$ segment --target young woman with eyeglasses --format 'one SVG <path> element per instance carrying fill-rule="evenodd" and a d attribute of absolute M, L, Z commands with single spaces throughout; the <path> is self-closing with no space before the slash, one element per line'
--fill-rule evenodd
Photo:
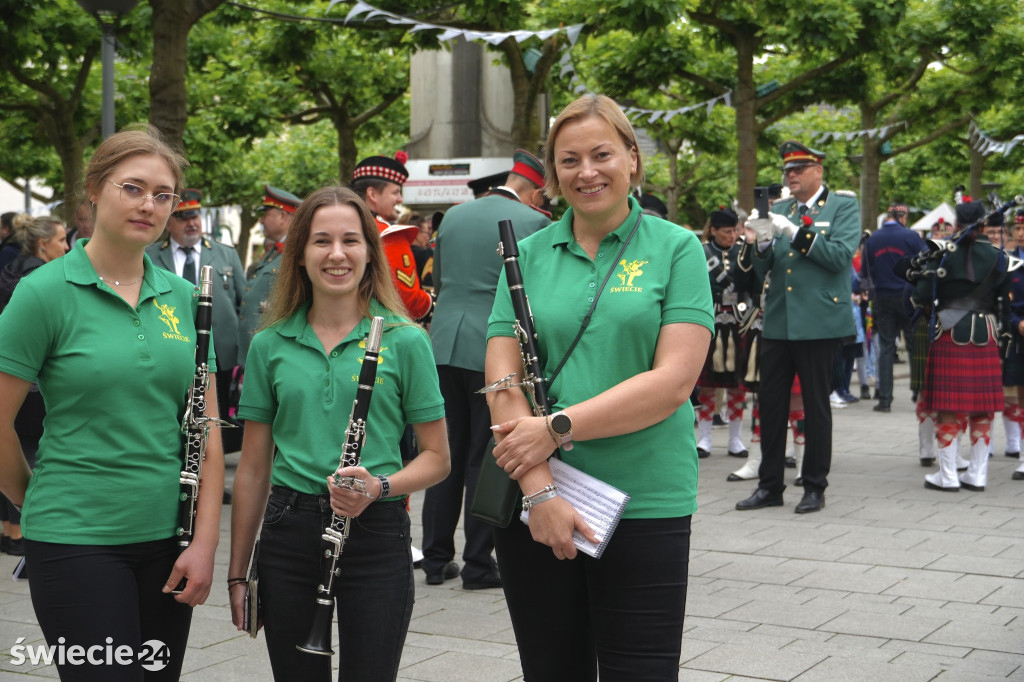
<path fill-rule="evenodd" d="M 211 430 L 203 471 L 194 539 L 183 552 L 177 544 L 179 475 L 184 457 L 180 424 L 195 369 L 194 285 L 153 265 L 143 250 L 160 235 L 182 188 L 185 159 L 166 145 L 153 128 L 122 131 L 103 142 L 92 157 L 85 176 L 85 193 L 95 212 L 95 235 L 78 241 L 68 256 L 42 266 L 20 284 L 0 318 L 0 490 L 17 505 L 24 504 L 22 523 L 33 607 L 48 644 L 67 652 L 57 671 L 66 680 L 175 680 L 179 677 L 193 608 L 206 600 L 211 586 L 223 483 L 223 457 L 217 428 Z M 47 410 L 36 470 L 30 474 L 12 424 L 32 382 L 37 382 Z M 217 413 L 214 385 L 207 395 L 208 415 Z M 171 592 L 183 577 L 188 584 L 180 595 Z"/>

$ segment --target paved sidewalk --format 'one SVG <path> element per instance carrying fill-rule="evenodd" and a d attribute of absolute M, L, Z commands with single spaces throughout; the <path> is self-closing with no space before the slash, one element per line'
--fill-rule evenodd
<path fill-rule="evenodd" d="M 824 511 L 802 516 L 792 513 L 801 489 L 789 487 L 784 507 L 737 513 L 733 505 L 753 490 L 754 482 L 727 483 L 724 477 L 742 461 L 725 455 L 727 430 L 715 428 L 713 456 L 701 462 L 700 509 L 694 518 L 687 614 L 679 681 L 750 680 L 843 681 L 1024 680 L 1024 481 L 1009 480 L 1017 461 L 1004 457 L 1001 418 L 996 418 L 988 490 L 950 494 L 926 490 L 916 455 L 916 424 L 905 377 L 898 380 L 892 414 L 874 413 L 868 400 L 834 412 L 834 458 Z M 416 603 L 399 680 L 435 682 L 504 682 L 522 679 L 513 636 L 500 589 L 464 592 L 455 580 L 441 587 L 428 587 L 418 571 Z M 182 679 L 217 682 L 271 679 L 264 643 L 241 636 L 231 627 L 225 589 L 217 589 L 206 605 L 196 610 Z M 20 636 L 29 644 L 42 641 L 28 597 L 28 584 L 0 579 L 0 682 L 57 676 L 54 667 L 13 666 L 9 650 Z M 229 509 L 225 507 L 215 583 L 222 587 L 226 576 Z M 420 539 L 421 494 L 413 498 L 414 540 Z M 0 575 L 9 576 L 15 561 L 0 556 Z"/>

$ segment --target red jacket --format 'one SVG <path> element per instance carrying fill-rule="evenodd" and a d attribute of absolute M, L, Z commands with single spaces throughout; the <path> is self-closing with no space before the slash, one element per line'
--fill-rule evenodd
<path fill-rule="evenodd" d="M 375 215 L 376 221 L 381 234 L 384 251 L 389 263 L 393 281 L 400 296 L 412 319 L 417 320 L 426 316 L 431 311 L 432 301 L 431 295 L 422 289 L 417 275 L 415 261 L 411 246 L 418 233 L 417 226 L 399 225 L 391 225 Z"/>

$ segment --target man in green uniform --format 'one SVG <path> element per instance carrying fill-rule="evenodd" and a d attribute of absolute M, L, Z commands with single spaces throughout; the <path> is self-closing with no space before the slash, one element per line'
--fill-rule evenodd
<path fill-rule="evenodd" d="M 822 182 L 824 153 L 790 140 L 781 145 L 784 181 L 792 196 L 774 203 L 769 216 L 751 215 L 747 237 L 748 247 L 740 254 L 741 263 L 759 257 L 769 269 L 770 283 L 765 300 L 760 363 L 761 372 L 760 399 L 762 426 L 762 460 L 759 471 L 759 486 L 752 496 L 735 505 L 741 510 L 783 505 L 786 428 L 790 392 L 794 375 L 799 376 L 805 411 L 806 440 L 802 472 L 805 494 L 795 510 L 798 514 L 822 510 L 831 458 L 832 421 L 829 400 L 834 354 L 842 338 L 856 334 L 851 307 L 851 262 L 860 240 L 859 204 L 852 191 L 830 192 Z"/>
<path fill-rule="evenodd" d="M 481 464 L 490 437 L 490 415 L 483 395 L 475 392 L 484 386 L 485 334 L 503 261 L 496 253 L 499 220 L 511 219 L 517 238 L 522 239 L 550 224 L 548 216 L 535 207 L 543 203 L 543 163 L 527 151 L 516 150 L 513 169 L 501 185 L 490 189 L 490 194 L 450 209 L 440 223 L 435 244 L 433 277 L 437 299 L 430 331 L 442 394 L 445 398 L 452 467 L 449 477 L 426 491 L 423 507 L 424 549 L 423 566 L 428 584 L 440 584 L 459 575 L 454 559 L 454 535 L 463 504 L 471 504 Z M 467 513 L 464 517 L 465 544 L 461 576 L 464 588 L 471 589 L 501 586 L 492 556 L 493 542 L 490 526 Z"/>
<path fill-rule="evenodd" d="M 201 267 L 207 265 L 212 266 L 214 279 L 212 335 L 219 362 L 216 380 L 219 414 L 227 416 L 231 377 L 238 355 L 238 309 L 245 291 L 245 282 L 242 264 L 236 250 L 203 234 L 201 211 L 202 193 L 195 189 L 182 190 L 181 201 L 167 223 L 165 237 L 147 248 L 147 252 L 155 265 L 183 277 L 193 284 L 198 284 Z M 229 447 L 227 441 L 236 434 L 232 431 L 223 432 L 226 451 L 234 451 L 238 447 Z"/>
<path fill-rule="evenodd" d="M 238 364 L 244 368 L 246 355 L 253 336 L 259 326 L 260 318 L 266 307 L 270 292 L 279 267 L 279 259 L 292 218 L 301 200 L 289 192 L 265 184 L 263 203 L 260 209 L 263 213 L 260 219 L 266 240 L 265 254 L 249 268 L 245 293 L 239 309 L 239 325 Z"/>

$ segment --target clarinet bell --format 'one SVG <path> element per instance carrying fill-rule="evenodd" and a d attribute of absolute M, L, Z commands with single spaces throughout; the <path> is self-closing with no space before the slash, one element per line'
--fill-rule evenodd
<path fill-rule="evenodd" d="M 322 600 L 318 599 L 310 631 L 306 641 L 296 646 L 298 650 L 312 654 L 331 656 L 335 653 L 331 648 L 332 625 L 334 610 L 332 603 L 324 604 Z"/>

